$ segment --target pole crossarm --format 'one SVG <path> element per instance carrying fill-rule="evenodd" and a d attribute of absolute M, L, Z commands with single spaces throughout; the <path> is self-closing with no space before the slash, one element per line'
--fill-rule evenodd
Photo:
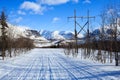
<path fill-rule="evenodd" d="M 77 38 L 77 30 L 76 29 L 77 23 L 76 19 L 78 18 L 82 18 L 77 16 L 76 15 L 76 10 L 74 10 L 74 16 L 68 17 L 68 19 L 71 18 L 75 19 L 74 20 L 74 27 L 75 39 L 75 53 L 78 53 L 78 49 Z"/>
<path fill-rule="evenodd" d="M 90 17 L 90 16 L 83 16 L 83 17 L 81 17 L 82 19 L 95 18 L 95 16 L 92 16 Z M 80 18 L 80 17 L 79 18 Z"/>
<path fill-rule="evenodd" d="M 77 17 L 76 15 L 76 18 L 84 18 L 82 16 L 80 17 L 81 16 Z M 70 18 L 75 18 L 75 16 L 70 16 L 72 17 L 67 17 Z"/>
<path fill-rule="evenodd" d="M 76 48 L 75 52 L 79 52 L 78 51 L 77 38 L 77 35 L 82 31 L 87 32 L 87 36 L 88 34 L 87 39 L 89 39 L 89 33 L 90 35 L 89 31 L 90 19 L 94 18 L 95 20 L 95 16 L 89 16 L 89 11 L 88 9 L 87 16 L 76 16 L 76 10 L 74 10 L 74 16 L 72 16 L 68 17 L 68 20 L 72 18 L 74 19 L 74 23 L 75 29 L 74 28 L 75 34 L 75 44 L 76 42 L 75 46 Z M 78 23 L 76 19 L 78 18 L 83 19 L 87 19 L 87 21 L 84 25 L 83 27 Z M 81 28 L 79 32 L 77 32 L 76 27 L 79 26 Z M 84 28 L 87 24 L 87 30 L 84 30 Z M 76 50 L 77 50 L 77 51 L 76 51 Z"/>

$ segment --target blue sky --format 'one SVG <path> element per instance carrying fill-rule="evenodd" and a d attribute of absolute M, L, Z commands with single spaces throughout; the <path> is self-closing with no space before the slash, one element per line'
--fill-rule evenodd
<path fill-rule="evenodd" d="M 65 31 L 73 31 L 74 29 L 74 23 L 73 19 L 67 20 L 67 17 L 75 15 L 73 14 L 75 8 L 77 12 L 77 16 L 85 16 L 87 15 L 87 11 L 88 9 L 90 10 L 90 14 L 91 16 L 95 16 L 96 18 L 94 21 L 92 18 L 91 23 L 92 29 L 98 28 L 100 23 L 99 19 L 99 15 L 103 8 L 106 7 L 107 7 L 108 4 L 112 3 L 116 3 L 120 2 L 120 0 L 0 0 L 0 10 L 1 12 L 3 8 L 4 9 L 8 18 L 8 22 L 14 25 L 21 25 L 29 27 L 32 29 L 41 30 L 39 29 L 49 30 L 54 31 L 52 30 Z M 77 19 L 77 20 L 81 25 L 81 26 L 83 25 L 85 21 L 80 20 L 82 19 Z M 77 29 L 79 30 L 79 26 Z"/>

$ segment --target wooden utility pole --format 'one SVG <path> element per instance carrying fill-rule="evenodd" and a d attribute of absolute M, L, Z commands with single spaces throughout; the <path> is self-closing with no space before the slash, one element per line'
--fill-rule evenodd
<path fill-rule="evenodd" d="M 85 19 L 87 19 L 87 23 L 86 21 L 87 25 L 87 38 L 91 37 L 90 36 L 90 32 L 89 30 L 90 24 L 90 20 L 91 18 L 95 19 L 95 16 L 90 16 L 89 11 L 88 9 L 87 14 L 87 16 L 83 16 L 80 18 Z"/>
<path fill-rule="evenodd" d="M 77 32 L 76 27 L 77 23 L 76 19 L 78 18 L 82 18 L 77 16 L 76 15 L 76 10 L 74 10 L 74 16 L 68 17 L 68 20 L 70 18 L 74 18 L 74 24 L 75 28 L 74 26 L 75 39 L 75 53 L 78 53 L 78 48 L 77 41 L 78 43 L 77 38 Z"/>
<path fill-rule="evenodd" d="M 78 43 L 77 38 L 77 36 L 83 29 L 85 32 L 84 28 L 88 23 L 87 34 L 87 42 L 89 38 L 89 33 L 90 35 L 89 30 L 90 18 L 96 18 L 93 16 L 89 16 L 89 9 L 87 15 L 88 16 L 76 16 L 76 10 L 74 10 L 74 16 L 68 17 L 68 20 L 70 18 L 74 18 L 74 23 L 75 29 L 74 27 L 75 37 L 75 53 L 78 53 L 78 48 L 77 41 Z M 81 27 L 79 23 L 78 24 L 76 20 L 77 18 L 86 19 L 87 19 L 87 21 L 83 27 Z M 78 32 L 77 33 L 76 27 L 77 25 L 82 29 Z"/>
<path fill-rule="evenodd" d="M 95 16 L 91 16 L 89 15 L 89 11 L 88 9 L 87 16 L 88 25 L 87 32 L 87 42 L 88 46 L 87 53 L 90 54 L 90 44 L 89 46 L 90 42 L 89 44 L 90 38 L 90 30 L 89 32 L 90 24 L 90 18 L 95 18 Z"/>
<path fill-rule="evenodd" d="M 115 46 L 116 51 L 115 52 L 115 65 L 118 66 L 119 64 L 119 60 L 118 62 L 119 58 L 118 51 L 117 38 L 117 29 L 118 19 L 116 17 L 115 22 L 113 25 L 115 27 L 114 34 Z"/>
<path fill-rule="evenodd" d="M 95 16 L 90 16 L 89 11 L 88 9 L 87 14 L 87 16 L 82 16 L 82 19 L 87 19 L 87 22 L 84 24 L 87 24 L 87 37 L 86 35 L 87 38 L 86 40 L 87 48 L 91 47 L 89 46 L 90 38 L 90 30 L 89 32 L 90 24 L 90 19 L 95 19 Z M 91 52 L 89 51 L 91 50 L 87 49 L 87 53 Z"/>

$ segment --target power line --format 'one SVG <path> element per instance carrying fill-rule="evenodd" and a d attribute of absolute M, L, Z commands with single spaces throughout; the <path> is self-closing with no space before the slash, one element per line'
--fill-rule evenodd
<path fill-rule="evenodd" d="M 95 16 L 91 16 L 89 15 L 89 11 L 88 9 L 87 16 L 76 16 L 76 10 L 74 10 L 74 16 L 68 17 L 68 19 L 71 18 L 75 19 L 74 20 L 74 25 L 75 39 L 75 53 L 78 53 L 78 49 L 77 40 L 77 35 L 82 31 L 87 32 L 87 43 L 89 40 L 90 35 L 89 30 L 90 20 L 91 18 L 95 18 Z M 78 18 L 85 19 L 87 19 L 87 21 L 82 28 L 82 26 L 80 26 L 80 25 L 77 21 L 76 19 Z M 79 32 L 78 33 L 76 29 L 77 25 L 81 28 Z M 84 30 L 84 28 L 87 24 L 87 31 Z"/>

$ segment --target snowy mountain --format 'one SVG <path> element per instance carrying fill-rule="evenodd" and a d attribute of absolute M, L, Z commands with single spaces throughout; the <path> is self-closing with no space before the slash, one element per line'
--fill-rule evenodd
<path fill-rule="evenodd" d="M 110 35 L 114 32 L 114 28 L 106 27 L 104 29 L 104 34 L 106 35 Z M 100 29 L 95 29 L 91 34 L 94 36 L 100 35 L 102 32 L 102 28 L 98 28 Z M 118 35 L 120 32 L 120 28 L 118 26 L 117 31 Z"/>
<path fill-rule="evenodd" d="M 74 39 L 74 33 L 70 31 L 50 31 L 44 30 L 40 30 L 40 35 L 44 37 L 49 40 L 70 40 Z M 84 35 L 80 34 L 79 33 L 78 38 L 82 38 L 83 36 Z"/>
<path fill-rule="evenodd" d="M 114 35 L 115 29 L 115 27 L 111 27 L 105 26 L 104 28 L 100 27 L 101 28 L 95 29 L 92 33 L 91 31 L 90 37 L 91 35 L 91 39 L 93 37 L 99 40 L 100 39 L 100 35 L 103 34 L 104 34 L 106 40 L 107 38 L 107 40 L 112 36 L 110 35 Z M 120 40 L 120 27 L 118 25 L 117 30 L 117 39 Z"/>
<path fill-rule="evenodd" d="M 118 18 L 117 21 L 117 25 L 113 24 L 115 25 L 112 24 L 111 26 L 110 24 L 104 27 L 105 28 L 100 27 L 100 28 L 94 30 L 91 34 L 91 36 L 98 36 L 102 33 L 103 33 L 107 36 L 111 35 L 111 33 L 112 35 L 115 30 L 116 25 L 117 27 L 117 33 L 119 37 L 120 33 L 120 18 Z M 116 23 L 115 21 L 114 23 Z"/>
<path fill-rule="evenodd" d="M 58 42 L 62 40 L 64 40 L 65 41 L 74 39 L 74 33 L 70 31 L 54 31 L 40 30 L 40 32 L 39 32 L 36 30 L 32 30 L 28 28 L 25 26 L 16 26 L 8 23 L 8 26 L 10 27 L 6 28 L 7 35 L 11 38 L 14 39 L 22 37 L 30 38 L 30 39 L 34 40 L 34 44 L 38 47 L 42 47 L 54 45 L 57 43 L 55 42 L 53 41 L 58 41 Z M 77 38 L 80 38 L 84 36 L 81 34 L 77 36 L 79 37 Z M 0 37 L 1 35 L 1 30 L 0 31 Z M 52 42 L 50 41 L 53 40 Z M 1 28 L 1 24 L 0 27 Z"/>
<path fill-rule="evenodd" d="M 21 37 L 25 37 L 29 38 L 33 40 L 43 41 L 47 41 L 47 39 L 43 38 L 45 37 L 40 36 L 39 32 L 35 30 L 32 30 L 24 26 L 15 26 L 11 24 L 8 23 L 8 26 L 10 27 L 6 28 L 7 32 L 7 35 L 12 38 L 14 39 L 17 38 Z M 1 29 L 0 31 L 0 36 L 1 34 Z M 1 24 L 0 26 L 1 28 Z"/>

